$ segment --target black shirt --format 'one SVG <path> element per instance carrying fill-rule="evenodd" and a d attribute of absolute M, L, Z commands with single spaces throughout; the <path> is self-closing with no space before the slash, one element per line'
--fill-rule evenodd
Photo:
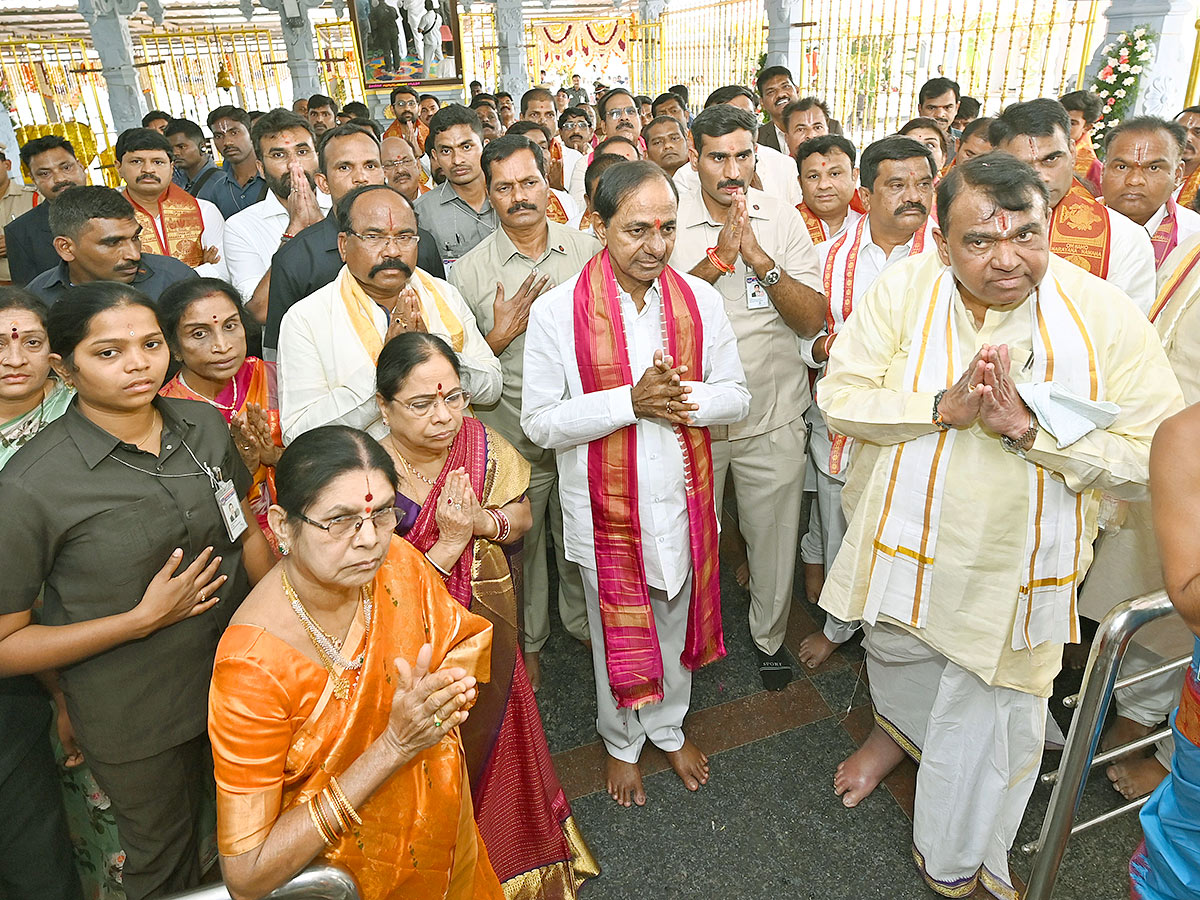
<path fill-rule="evenodd" d="M 24 287 L 40 273 L 58 264 L 60 259 L 54 247 L 49 225 L 49 202 L 43 199 L 34 207 L 3 227 L 12 283 Z"/>
<path fill-rule="evenodd" d="M 18 451 L 0 471 L 0 560 L 4 560 L 5 588 L 0 594 L 0 615 L 30 610 L 45 585 L 41 623 L 52 626 L 90 620 L 131 610 L 176 547 L 184 549 L 180 572 L 210 545 L 221 558 L 220 572 L 229 578 L 218 591 L 218 606 L 135 641 L 127 642 L 60 671 L 60 682 L 84 754 L 111 764 L 144 759 L 205 732 L 207 696 L 215 650 L 221 634 L 249 589 L 239 540 L 229 541 L 209 479 L 192 456 L 233 481 L 239 497 L 247 495 L 252 480 L 233 444 L 226 422 L 217 410 L 199 401 L 159 398 L 153 401 L 164 419 L 159 457 L 120 441 L 79 413 L 77 397 L 63 414 Z"/>
<path fill-rule="evenodd" d="M 141 257 L 141 266 L 131 285 L 156 302 L 166 288 L 180 281 L 199 277 L 191 267 L 172 257 L 144 252 Z M 71 286 L 67 262 L 60 259 L 53 268 L 44 271 L 28 283 L 28 289 L 38 295 L 48 305 L 52 305 L 64 296 Z"/>
<path fill-rule="evenodd" d="M 338 234 L 335 211 L 331 211 L 324 219 L 306 228 L 278 249 L 272 257 L 267 316 L 262 339 L 264 348 L 277 349 L 280 325 L 285 314 L 291 306 L 333 281 L 344 265 L 337 248 Z M 428 274 L 441 279 L 445 278 L 444 269 L 434 236 L 418 227 L 419 237 L 417 266 Z"/>

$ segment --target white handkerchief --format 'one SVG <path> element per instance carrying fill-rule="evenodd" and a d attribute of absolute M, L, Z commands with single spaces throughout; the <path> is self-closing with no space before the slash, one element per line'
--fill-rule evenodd
<path fill-rule="evenodd" d="M 1068 447 L 1096 428 L 1107 428 L 1120 412 L 1119 406 L 1109 401 L 1093 401 L 1075 394 L 1059 382 L 1019 383 L 1017 389 L 1025 403 L 1034 411 L 1040 426 L 1056 438 L 1058 450 Z"/>

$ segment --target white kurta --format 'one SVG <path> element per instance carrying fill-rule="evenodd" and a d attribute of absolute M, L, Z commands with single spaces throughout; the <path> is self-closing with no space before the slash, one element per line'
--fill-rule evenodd
<path fill-rule="evenodd" d="M 1145 229 L 1117 211 L 1108 209 L 1111 225 L 1110 258 L 1106 281 L 1122 290 L 1147 315 L 1152 307 L 1156 291 L 1156 269 L 1152 243 Z"/>

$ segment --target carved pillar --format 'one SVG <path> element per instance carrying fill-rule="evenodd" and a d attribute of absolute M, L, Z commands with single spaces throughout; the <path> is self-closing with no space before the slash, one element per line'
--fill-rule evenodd
<path fill-rule="evenodd" d="M 528 63 L 526 51 L 524 17 L 520 0 L 496 0 L 495 13 L 498 53 L 498 88 L 507 91 L 518 98 L 529 88 Z"/>
<path fill-rule="evenodd" d="M 101 61 L 102 73 L 106 83 L 110 110 L 115 129 L 118 133 L 128 128 L 140 126 L 143 115 L 148 111 L 138 81 L 137 73 L 133 66 L 133 50 L 127 17 L 137 11 L 141 0 L 78 0 L 79 11 L 89 26 L 93 45 Z M 158 0 L 149 0 L 148 11 L 157 24 L 162 24 L 163 10 Z"/>
<path fill-rule="evenodd" d="M 293 90 L 293 99 L 306 98 L 322 91 L 319 68 L 316 60 L 314 47 L 315 37 L 310 18 L 310 10 L 321 5 L 322 0 L 258 0 L 259 5 L 279 14 Z M 240 0 L 240 9 L 249 20 L 253 13 L 253 0 Z"/>
<path fill-rule="evenodd" d="M 1133 111 L 1135 115 L 1153 115 L 1171 119 L 1183 107 L 1196 37 L 1194 4 L 1188 0 L 1114 0 L 1106 13 L 1107 31 L 1086 71 L 1086 81 L 1080 88 L 1085 89 L 1105 62 L 1099 49 L 1116 40 L 1122 32 L 1130 32 L 1141 25 L 1147 27 L 1151 33 L 1158 35 L 1154 57 L 1143 72 L 1137 100 Z"/>
<path fill-rule="evenodd" d="M 660 78 L 661 32 L 656 28 L 641 28 L 640 33 L 641 49 L 639 70 L 633 73 L 634 83 L 638 92 L 654 97 L 666 90 L 667 86 L 673 82 Z M 638 24 L 645 26 L 657 24 L 666 10 L 667 4 L 666 0 L 638 0 Z"/>
<path fill-rule="evenodd" d="M 793 78 L 795 75 L 792 60 L 793 56 L 791 23 L 794 0 L 764 0 L 768 24 L 768 30 L 766 42 L 766 66 L 782 65 L 793 71 Z"/>

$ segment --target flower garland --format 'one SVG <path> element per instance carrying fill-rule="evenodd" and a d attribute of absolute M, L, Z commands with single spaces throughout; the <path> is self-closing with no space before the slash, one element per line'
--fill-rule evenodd
<path fill-rule="evenodd" d="M 1140 84 L 1140 76 L 1152 57 L 1157 36 L 1150 33 L 1147 26 L 1139 26 L 1131 32 L 1122 32 L 1116 41 L 1105 46 L 1100 52 L 1106 64 L 1094 77 L 1090 90 L 1099 96 L 1103 104 L 1100 120 L 1095 126 L 1093 133 L 1096 142 L 1102 146 L 1105 131 L 1118 125 L 1133 109 Z"/>

